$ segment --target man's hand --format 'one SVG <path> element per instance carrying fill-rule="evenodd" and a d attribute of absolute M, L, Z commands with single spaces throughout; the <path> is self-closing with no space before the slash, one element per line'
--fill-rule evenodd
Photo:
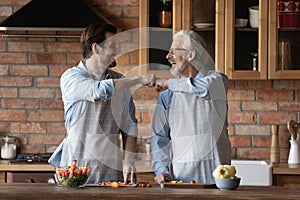
<path fill-rule="evenodd" d="M 158 93 L 159 92 L 166 90 L 168 87 L 168 80 L 159 78 L 156 78 L 155 89 Z"/>
<path fill-rule="evenodd" d="M 130 181 L 132 183 L 136 183 L 136 169 L 134 165 L 128 165 L 124 164 L 123 167 L 123 173 L 124 183 L 128 183 Z"/>
<path fill-rule="evenodd" d="M 160 174 L 155 177 L 154 180 L 159 184 L 163 182 L 170 182 L 172 180 L 172 176 L 170 174 L 164 173 L 166 174 Z"/>
<path fill-rule="evenodd" d="M 155 74 L 146 74 L 148 75 L 144 75 L 140 76 L 140 80 L 141 84 L 149 86 L 151 86 L 151 87 L 155 85 L 156 81 L 156 77 Z"/>

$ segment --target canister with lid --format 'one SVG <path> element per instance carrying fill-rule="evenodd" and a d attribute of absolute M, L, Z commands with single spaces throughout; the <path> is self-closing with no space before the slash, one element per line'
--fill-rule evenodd
<path fill-rule="evenodd" d="M 14 159 L 16 158 L 18 142 L 16 137 L 10 136 L 5 136 L 1 138 L 1 158 L 4 159 Z"/>

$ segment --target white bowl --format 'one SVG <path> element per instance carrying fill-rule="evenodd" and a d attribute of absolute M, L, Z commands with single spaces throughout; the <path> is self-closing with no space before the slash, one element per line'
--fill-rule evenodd
<path fill-rule="evenodd" d="M 216 185 L 219 189 L 228 190 L 234 190 L 238 187 L 239 187 L 240 182 L 241 178 L 237 178 L 239 177 L 235 178 L 215 178 L 215 181 Z"/>
<path fill-rule="evenodd" d="M 246 27 L 248 22 L 248 19 L 235 19 L 235 27 Z"/>

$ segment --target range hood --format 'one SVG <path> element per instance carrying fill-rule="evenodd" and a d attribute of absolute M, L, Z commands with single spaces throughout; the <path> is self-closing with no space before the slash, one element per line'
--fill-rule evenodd
<path fill-rule="evenodd" d="M 31 1 L 18 10 L 10 16 L 3 20 L 0 24 L 0 31 L 65 31 L 82 31 L 87 26 L 92 23 L 98 22 L 100 21 L 110 23 L 109 21 L 98 13 L 90 6 L 83 0 L 31 0 Z"/>

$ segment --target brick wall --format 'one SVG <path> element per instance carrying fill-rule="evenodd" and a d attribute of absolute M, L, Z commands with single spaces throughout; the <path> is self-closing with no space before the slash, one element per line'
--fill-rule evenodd
<path fill-rule="evenodd" d="M 59 85 L 59 77 L 69 66 L 73 66 L 81 59 L 78 38 L 48 38 L 0 37 L 0 133 L 17 136 L 20 142 L 20 151 L 33 153 L 46 152 L 53 152 L 57 145 L 65 137 L 65 131 L 63 117 L 63 105 Z M 230 138 L 232 143 L 232 157 L 240 159 L 269 159 L 271 139 L 271 124 L 279 124 L 281 155 L 281 161 L 286 163 L 289 147 L 289 136 L 286 129 L 286 122 L 291 119 L 300 120 L 300 80 L 277 80 L 275 81 L 231 81 L 228 94 L 229 106 L 229 112 L 228 119 L 230 124 L 229 129 Z M 86 0 L 96 9 L 120 28 L 124 30 L 138 27 L 138 0 Z M 155 91 L 148 88 L 136 88 L 132 91 L 137 110 L 136 115 L 139 122 L 139 136 L 149 136 L 153 112 L 158 95 Z M 119 66 L 117 70 L 128 75 L 137 74 L 138 52 L 134 51 L 120 57 L 117 61 Z M 0 0 L 0 21 L 20 7 L 30 0 Z M 137 45 L 136 36 L 133 40 L 122 43 L 122 45 Z M 52 32 L 45 32 L 42 34 L 55 34 Z M 81 33 L 71 33 L 77 35 Z"/>

